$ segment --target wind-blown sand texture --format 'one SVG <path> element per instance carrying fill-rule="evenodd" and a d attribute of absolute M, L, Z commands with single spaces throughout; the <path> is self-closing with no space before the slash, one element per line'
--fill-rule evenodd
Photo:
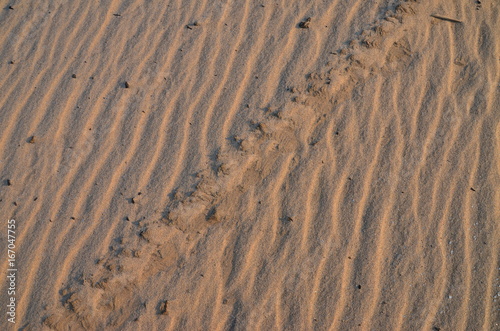
<path fill-rule="evenodd" d="M 500 134 L 500 2 L 491 0 L 422 1 L 226 1 L 138 1 L 27 0 L 3 2 L 0 14 L 0 151 L 1 268 L 3 280 L 7 271 L 6 220 L 17 220 L 17 324 L 8 323 L 2 310 L 1 329 L 48 330 L 500 330 L 500 206 L 499 176 Z M 0 285 L 2 308 L 7 302 L 7 281 Z"/>

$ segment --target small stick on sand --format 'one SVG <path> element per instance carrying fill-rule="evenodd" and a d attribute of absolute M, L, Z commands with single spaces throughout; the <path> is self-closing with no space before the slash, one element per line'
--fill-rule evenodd
<path fill-rule="evenodd" d="M 438 19 L 451 22 L 456 23 L 461 23 L 463 22 L 455 19 L 444 17 L 439 15 L 431 14 L 430 16 L 435 18 Z"/>

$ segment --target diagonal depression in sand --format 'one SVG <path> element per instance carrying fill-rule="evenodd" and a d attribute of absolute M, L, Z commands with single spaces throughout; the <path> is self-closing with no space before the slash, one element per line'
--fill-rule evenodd
<path fill-rule="evenodd" d="M 17 220 L 18 281 L 16 326 L 0 320 L 1 329 L 118 330 L 494 330 L 499 327 L 499 164 L 499 5 L 493 1 L 472 2 L 386 1 L 312 1 L 308 2 L 194 1 L 113 1 L 101 2 L 28 1 L 5 6 L 0 15 L 0 55 L 1 180 L 0 195 L 1 218 Z M 6 282 L 0 288 L 0 300 L 8 302 Z"/>

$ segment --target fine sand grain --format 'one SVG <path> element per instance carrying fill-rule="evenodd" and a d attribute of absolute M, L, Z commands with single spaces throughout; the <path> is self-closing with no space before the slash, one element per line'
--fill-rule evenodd
<path fill-rule="evenodd" d="M 317 0 L 305 1 L 208 1 L 204 0 L 138 1 L 29 0 L 2 2 L 0 19 L 0 95 L 0 271 L 4 280 L 8 271 L 7 220 L 16 219 L 16 325 L 7 321 L 8 281 L 0 284 L 0 330 L 500 330 L 500 2 L 492 0 L 384 1 Z"/>

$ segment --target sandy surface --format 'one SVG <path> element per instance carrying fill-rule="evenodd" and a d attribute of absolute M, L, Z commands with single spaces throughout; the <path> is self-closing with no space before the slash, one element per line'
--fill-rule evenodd
<path fill-rule="evenodd" d="M 318 0 L 304 1 L 134 0 L 112 1 L 15 0 L 0 2 L 0 216 L 0 264 L 2 279 L 8 275 L 7 220 L 15 219 L 16 324 L 7 321 L 8 281 L 0 284 L 1 330 L 500 330 L 500 164 L 500 2 L 492 0 L 384 1 Z"/>

